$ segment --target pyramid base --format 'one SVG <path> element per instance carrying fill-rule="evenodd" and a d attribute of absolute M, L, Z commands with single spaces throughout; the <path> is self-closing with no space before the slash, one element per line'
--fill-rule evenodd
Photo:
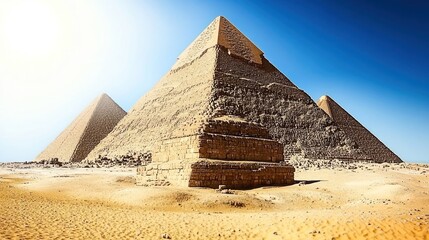
<path fill-rule="evenodd" d="M 136 184 L 142 186 L 166 186 L 170 185 L 186 187 L 187 188 L 191 173 L 191 168 L 192 162 L 188 161 L 170 161 L 168 162 L 153 162 L 145 166 L 141 166 L 137 168 Z"/>
<path fill-rule="evenodd" d="M 175 162 L 153 163 L 138 168 L 137 185 L 153 185 L 157 186 L 164 185 L 217 188 L 221 185 L 226 185 L 226 188 L 237 189 L 247 189 L 265 186 L 279 186 L 290 185 L 294 183 L 294 174 L 295 170 L 293 166 L 283 163 L 238 162 L 237 162 L 213 160 L 204 160 L 192 163 Z"/>
<path fill-rule="evenodd" d="M 191 187 L 201 187 L 218 188 L 219 185 L 226 185 L 227 188 L 238 189 L 246 189 L 267 186 L 279 186 L 290 185 L 294 183 L 294 174 L 295 170 L 293 166 L 282 163 L 266 163 L 244 162 L 205 161 L 201 161 L 191 165 L 192 170 L 188 186 Z"/>

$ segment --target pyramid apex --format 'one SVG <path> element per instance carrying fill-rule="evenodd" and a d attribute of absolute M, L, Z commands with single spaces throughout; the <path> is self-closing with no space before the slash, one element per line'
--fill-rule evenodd
<path fill-rule="evenodd" d="M 325 101 L 330 99 L 331 98 L 327 95 L 322 95 L 319 99 L 319 101 Z"/>
<path fill-rule="evenodd" d="M 99 101 L 105 100 L 109 100 L 113 101 L 113 100 L 108 94 L 103 92 L 103 93 L 99 95 L 96 99 Z"/>
<path fill-rule="evenodd" d="M 103 93 L 97 97 L 94 101 L 94 103 L 101 106 L 106 107 L 106 106 L 110 108 L 116 109 L 116 108 L 125 113 L 127 113 L 110 97 L 107 93 Z"/>
<path fill-rule="evenodd" d="M 224 16 L 219 16 L 218 35 L 217 44 L 224 47 L 228 49 L 228 53 L 237 57 L 239 57 L 253 63 L 262 64 L 262 58 L 263 52 L 249 39 L 237 28 L 228 20 Z"/>
<path fill-rule="evenodd" d="M 214 20 L 214 21 L 219 20 L 227 20 L 228 22 L 228 19 L 224 16 L 221 15 L 217 16 Z"/>
<path fill-rule="evenodd" d="M 253 63 L 262 64 L 263 52 L 254 44 L 230 22 L 223 16 L 217 16 L 204 30 L 180 55 L 176 63 L 174 64 L 172 69 L 178 68 L 192 61 L 201 55 L 204 51 L 217 45 L 227 49 L 229 54 Z"/>

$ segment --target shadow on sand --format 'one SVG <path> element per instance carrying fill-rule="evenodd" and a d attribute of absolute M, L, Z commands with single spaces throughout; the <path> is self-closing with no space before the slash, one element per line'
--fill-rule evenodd
<path fill-rule="evenodd" d="M 327 181 L 325 180 L 295 180 L 295 183 L 293 185 L 297 184 L 302 185 L 307 185 L 320 182 L 323 181 Z"/>

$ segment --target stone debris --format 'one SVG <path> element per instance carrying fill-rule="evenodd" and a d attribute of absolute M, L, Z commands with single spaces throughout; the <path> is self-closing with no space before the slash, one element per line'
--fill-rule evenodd
<path fill-rule="evenodd" d="M 17 169 L 40 168 L 111 168 L 115 167 L 123 168 L 136 167 L 136 165 L 132 164 L 131 165 L 125 164 L 120 165 L 113 162 L 104 163 L 94 162 L 95 161 L 89 162 L 65 162 L 53 163 L 50 161 L 41 161 L 39 162 L 30 161 L 26 162 L 18 162 L 0 163 L 0 167 L 6 168 Z"/>
<path fill-rule="evenodd" d="M 160 236 L 164 239 L 171 239 L 170 235 L 166 233 L 164 233 Z"/>
<path fill-rule="evenodd" d="M 237 201 L 231 200 L 227 201 L 225 204 L 232 206 L 232 207 L 241 208 L 246 206 L 245 203 Z"/>
<path fill-rule="evenodd" d="M 224 189 L 219 192 L 222 194 L 233 194 L 233 192 L 229 189 Z"/>
<path fill-rule="evenodd" d="M 307 159 L 299 155 L 294 155 L 289 162 L 289 164 L 293 165 L 297 171 L 315 170 L 326 169 L 334 169 L 338 171 L 348 170 L 349 171 L 364 170 L 368 170 L 381 169 L 386 171 L 389 170 L 395 171 L 401 169 L 408 169 L 415 172 L 417 174 L 424 174 L 420 169 L 427 169 L 423 171 L 429 171 L 429 164 L 400 163 L 386 163 L 380 164 L 375 162 L 369 161 L 356 161 L 333 159 L 335 160 L 311 159 Z"/>
<path fill-rule="evenodd" d="M 68 127 L 42 152 L 36 157 L 35 161 L 44 163 L 55 164 L 62 162 L 79 162 L 86 158 L 89 153 L 114 127 L 127 113 L 119 106 L 106 94 L 102 94 L 93 101 Z"/>
<path fill-rule="evenodd" d="M 218 189 L 214 190 L 217 192 L 223 194 L 234 194 L 234 192 L 230 189 L 226 188 L 226 185 L 219 185 Z"/>
<path fill-rule="evenodd" d="M 93 160 L 85 160 L 81 162 L 93 165 L 94 164 L 101 167 L 106 166 L 124 166 L 133 167 L 138 166 L 145 165 L 149 164 L 152 160 L 152 154 L 149 152 L 138 153 L 134 152 L 129 152 L 128 154 L 118 157 L 116 157 L 112 159 L 105 157 L 99 156 L 97 159 Z"/>

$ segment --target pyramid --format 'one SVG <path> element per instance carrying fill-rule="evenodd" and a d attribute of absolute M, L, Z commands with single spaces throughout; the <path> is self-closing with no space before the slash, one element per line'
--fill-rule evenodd
<path fill-rule="evenodd" d="M 61 162 L 74 162 L 83 160 L 88 154 L 114 127 L 127 113 L 119 106 L 106 94 L 102 94 L 93 101 L 53 142 L 49 144 L 47 148 L 36 157 L 35 161 L 49 160 L 56 159 Z"/>
<path fill-rule="evenodd" d="M 319 107 L 325 111 L 331 118 L 350 138 L 354 140 L 363 151 L 370 157 L 372 161 L 380 163 L 383 162 L 392 162 L 399 163 L 403 161 L 387 147 L 376 137 L 353 117 L 337 103 L 333 99 L 328 96 L 322 96 L 317 103 Z"/>
<path fill-rule="evenodd" d="M 152 153 L 152 163 L 138 169 L 142 185 L 153 181 L 192 186 L 215 187 L 220 183 L 232 187 L 249 187 L 287 184 L 293 182 L 293 168 L 283 162 L 296 154 L 309 158 L 342 159 L 363 159 L 368 158 L 344 132 L 336 126 L 333 122 L 306 93 L 297 87 L 265 58 L 262 51 L 224 17 L 217 17 L 180 55 L 170 71 L 145 95 L 134 105 L 132 109 L 104 139 L 88 155 L 89 160 L 100 156 L 111 158 L 148 152 Z"/>

